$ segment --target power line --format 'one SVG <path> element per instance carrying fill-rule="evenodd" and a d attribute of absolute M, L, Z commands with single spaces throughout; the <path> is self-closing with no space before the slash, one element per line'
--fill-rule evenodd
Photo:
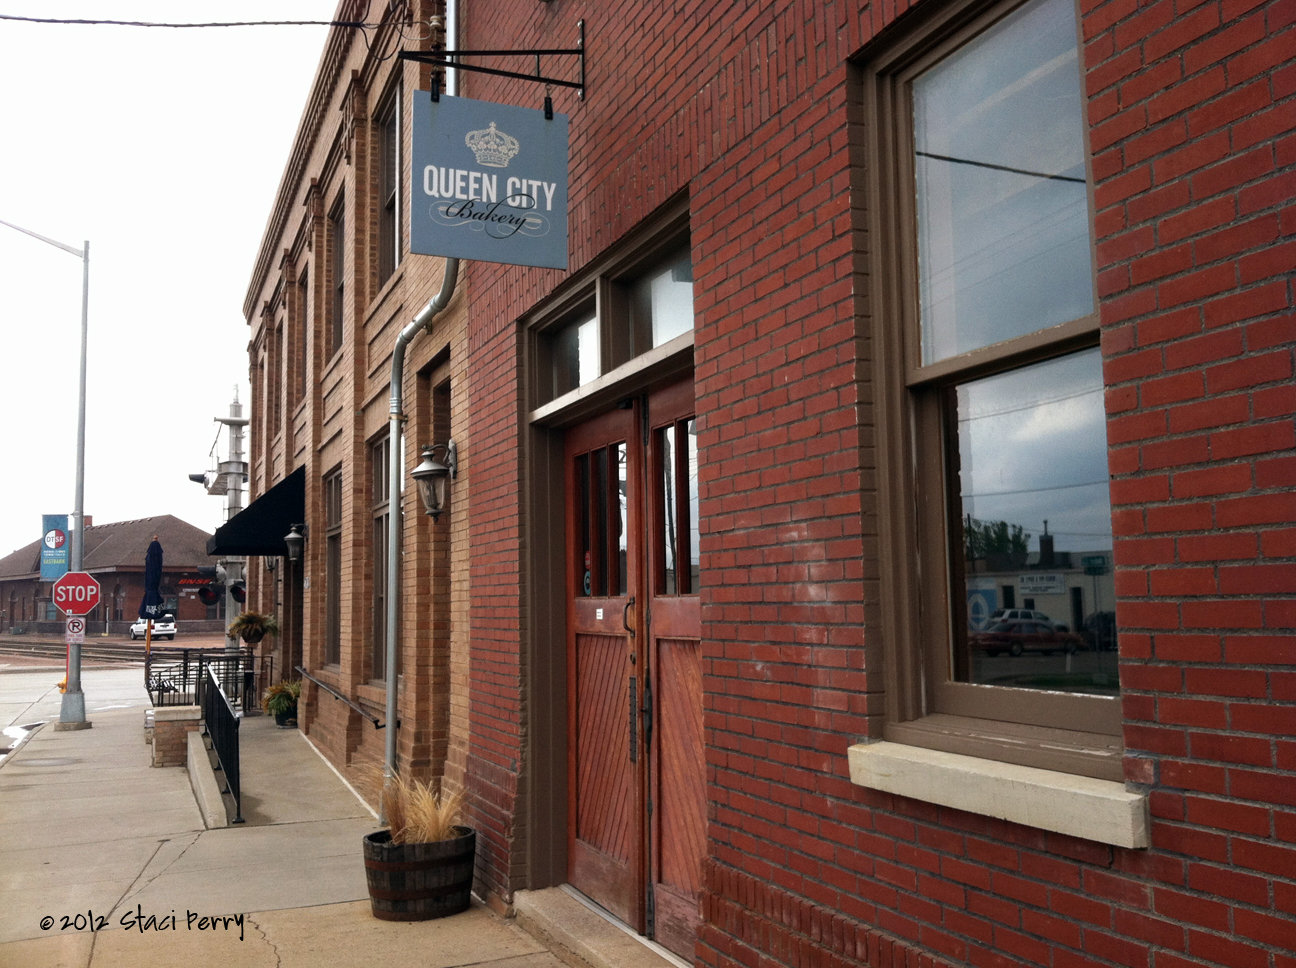
<path fill-rule="evenodd" d="M 1088 482 L 1082 482 L 1070 484 L 1049 486 L 992 492 L 966 493 L 962 494 L 963 498 L 999 496 L 1033 493 L 1093 486 L 1110 483 L 1107 479 Z"/>
<path fill-rule="evenodd" d="M 268 26 L 323 26 L 367 29 L 381 27 L 382 23 L 368 23 L 361 21 L 255 21 L 190 23 L 81 19 L 42 18 L 5 14 L 0 14 L 0 20 L 55 25 L 100 25 L 157 28 L 206 28 Z"/>
<path fill-rule="evenodd" d="M 1104 392 L 1106 387 L 1097 387 L 1061 396 L 1042 399 L 1020 406 L 972 414 L 957 419 L 961 423 L 1035 409 L 1078 398 Z"/>
<path fill-rule="evenodd" d="M 960 164 L 1013 173 L 1044 179 L 1086 184 L 1086 179 L 1077 177 L 1041 172 L 1018 168 L 987 162 L 938 154 L 922 151 L 915 151 L 916 155 L 955 164 Z"/>

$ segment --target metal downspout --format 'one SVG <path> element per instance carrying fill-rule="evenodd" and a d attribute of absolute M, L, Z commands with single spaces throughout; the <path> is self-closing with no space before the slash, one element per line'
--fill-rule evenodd
<path fill-rule="evenodd" d="M 459 264 L 458 258 L 446 258 L 441 290 L 398 335 L 393 349 L 389 427 L 389 533 L 387 547 L 385 653 L 386 691 L 386 735 L 384 773 L 384 786 L 395 775 L 397 722 L 397 664 L 398 642 L 397 615 L 400 541 L 397 528 L 401 525 L 401 488 L 404 472 L 402 462 L 401 433 L 405 350 L 422 329 L 430 329 L 433 320 L 448 305 L 456 286 Z M 380 801 L 380 823 L 386 823 L 385 802 Z"/>

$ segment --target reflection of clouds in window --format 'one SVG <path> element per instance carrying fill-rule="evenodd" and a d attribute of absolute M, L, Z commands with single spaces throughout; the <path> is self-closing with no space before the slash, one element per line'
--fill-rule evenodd
<path fill-rule="evenodd" d="M 590 317 L 571 324 L 562 329 L 554 339 L 553 359 L 554 373 L 554 396 L 560 395 L 592 381 L 600 375 L 600 345 L 597 319 L 592 314 Z"/>
<path fill-rule="evenodd" d="M 1021 8 L 916 79 L 913 85 L 923 360 L 928 363 L 1086 315 L 1093 311 L 1090 241 L 1084 162 L 1083 120 L 1073 9 L 1068 0 L 1047 0 Z"/>
<path fill-rule="evenodd" d="M 959 477 L 963 513 L 984 521 L 1006 521 L 1030 531 L 1032 548 L 1037 548 L 1044 519 L 1058 539 L 1057 550 L 1111 547 L 1111 538 L 1105 425 L 1100 352 L 1094 349 L 957 386 L 959 425 Z"/>
<path fill-rule="evenodd" d="M 693 281 L 690 251 L 686 249 L 635 283 L 631 292 L 631 311 L 636 331 L 644 321 L 651 321 L 651 347 L 659 346 L 680 335 L 693 329 Z"/>
<path fill-rule="evenodd" d="M 1056 173 L 1083 164 L 1083 139 L 1069 115 L 1078 103 L 1080 89 L 1074 11 L 1068 0 L 1048 0 L 1020 8 L 943 60 L 938 67 L 925 73 L 914 82 L 914 106 L 919 150 L 939 151 L 940 145 L 965 147 L 970 151 L 940 151 L 996 163 Z M 1033 164 L 1020 164 L 1027 157 Z"/>
<path fill-rule="evenodd" d="M 1014 432 L 1014 442 L 1022 445 L 1048 441 L 1058 435 L 1069 431 L 1079 433 L 1092 429 L 1093 417 L 1093 407 L 1084 405 L 1087 401 L 1082 398 L 1074 398 L 1069 401 L 1050 404 L 1042 404 L 1036 409 L 1025 414 L 1025 420 Z M 1093 395 L 1101 395 L 1101 387 Z"/>

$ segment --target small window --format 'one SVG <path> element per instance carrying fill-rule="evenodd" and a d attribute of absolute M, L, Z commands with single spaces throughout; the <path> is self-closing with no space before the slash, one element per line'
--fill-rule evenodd
<path fill-rule="evenodd" d="M 383 285 L 392 275 L 400 261 L 400 238 L 401 218 L 400 207 L 401 157 L 400 92 L 399 85 L 379 123 L 379 149 L 377 186 L 379 222 L 378 233 L 378 252 L 379 286 Z"/>
<path fill-rule="evenodd" d="M 630 285 L 629 319 L 632 335 L 632 355 L 639 355 L 693 329 L 693 281 L 691 255 L 686 247 L 642 275 Z"/>
<path fill-rule="evenodd" d="M 562 327 L 553 340 L 553 396 L 559 396 L 594 380 L 602 374 L 599 331 L 597 317 L 592 313 Z"/>
<path fill-rule="evenodd" d="M 303 271 L 298 283 L 298 310 L 297 321 L 295 366 L 296 370 L 296 399 L 298 403 L 306 397 L 308 384 L 308 367 L 312 322 L 310 314 L 310 286 L 307 272 Z"/>
<path fill-rule="evenodd" d="M 655 507 L 659 510 L 653 515 L 656 532 L 653 537 L 656 547 L 653 560 L 656 564 L 653 578 L 656 593 L 660 595 L 698 595 L 700 574 L 698 492 L 698 455 L 696 418 L 690 417 L 655 431 L 654 449 Z"/>
<path fill-rule="evenodd" d="M 325 574 L 326 600 L 325 644 L 325 664 L 338 664 L 341 660 L 341 609 L 342 575 L 342 478 L 340 470 L 330 474 L 324 478 L 323 485 L 326 537 Z"/>
<path fill-rule="evenodd" d="M 331 253 L 331 278 L 332 296 L 330 308 L 328 357 L 332 358 L 342 347 L 343 341 L 345 310 L 345 224 L 344 199 L 340 196 L 329 217 L 329 245 Z"/>
<path fill-rule="evenodd" d="M 584 568 L 578 579 L 579 587 L 573 591 L 579 597 L 614 597 L 627 595 L 628 571 L 627 443 L 619 442 L 576 457 L 574 467 L 579 519 L 577 523 L 579 547 L 583 557 Z"/>
<path fill-rule="evenodd" d="M 274 338 L 275 361 L 273 371 L 273 385 L 271 389 L 273 404 L 273 434 L 279 434 L 283 429 L 283 404 L 287 384 L 285 379 L 287 366 L 285 325 L 282 316 L 275 329 Z"/>
<path fill-rule="evenodd" d="M 389 436 L 384 436 L 370 447 L 372 542 L 372 598 L 371 679 L 380 680 L 386 678 L 387 583 L 389 550 L 392 533 L 389 493 L 391 452 Z"/>

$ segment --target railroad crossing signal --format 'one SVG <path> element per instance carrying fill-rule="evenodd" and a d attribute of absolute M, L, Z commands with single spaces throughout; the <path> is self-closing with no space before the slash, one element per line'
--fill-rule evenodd
<path fill-rule="evenodd" d="M 96 579 L 84 572 L 68 572 L 53 583 L 53 600 L 55 605 L 68 615 L 83 616 L 94 610 L 100 602 L 100 587 Z"/>

